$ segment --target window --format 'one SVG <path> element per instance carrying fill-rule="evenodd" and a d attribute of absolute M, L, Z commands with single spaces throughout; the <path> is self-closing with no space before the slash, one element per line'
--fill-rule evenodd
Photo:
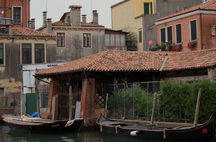
<path fill-rule="evenodd" d="M 44 61 L 44 45 L 42 44 L 35 44 L 35 63 L 43 63 Z"/>
<path fill-rule="evenodd" d="M 139 43 L 143 42 L 142 41 L 142 31 L 139 31 Z"/>
<path fill-rule="evenodd" d="M 125 46 L 125 35 L 121 34 L 105 34 L 105 46 Z"/>
<path fill-rule="evenodd" d="M 40 97 L 41 101 L 40 99 L 40 104 L 41 106 L 39 107 L 43 108 L 47 108 L 48 106 L 48 93 L 42 93 Z"/>
<path fill-rule="evenodd" d="M 4 88 L 0 88 L 0 96 L 4 96 Z"/>
<path fill-rule="evenodd" d="M 21 7 L 13 7 L 13 20 L 14 24 L 21 24 Z"/>
<path fill-rule="evenodd" d="M 125 35 L 121 35 L 121 46 L 125 46 Z"/>
<path fill-rule="evenodd" d="M 22 64 L 31 64 L 32 62 L 32 55 L 31 44 L 22 44 Z"/>
<path fill-rule="evenodd" d="M 0 64 L 4 64 L 4 49 L 3 44 L 0 44 Z"/>
<path fill-rule="evenodd" d="M 144 15 L 148 15 L 153 13 L 152 10 L 152 2 L 148 3 L 150 2 L 144 2 Z"/>
<path fill-rule="evenodd" d="M 196 26 L 196 20 L 192 20 L 194 21 L 190 21 L 190 25 L 191 35 L 191 41 L 196 40 L 197 40 L 197 26 L 196 28 L 197 24 Z"/>
<path fill-rule="evenodd" d="M 89 33 L 83 33 L 83 47 L 86 47 L 91 48 L 91 34 Z"/>
<path fill-rule="evenodd" d="M 65 47 L 65 33 L 57 33 L 57 47 Z"/>
<path fill-rule="evenodd" d="M 170 26 L 171 27 L 167 27 L 167 41 L 172 43 L 172 27 Z"/>
<path fill-rule="evenodd" d="M 120 35 L 116 34 L 115 36 L 116 46 L 120 46 Z"/>
<path fill-rule="evenodd" d="M 182 41 L 182 35 L 181 28 L 181 24 L 177 24 L 179 25 L 176 25 L 176 43 L 181 43 Z"/>
<path fill-rule="evenodd" d="M 165 32 L 165 28 L 164 28 L 160 29 L 160 31 L 161 35 L 160 33 L 161 37 L 161 43 L 165 43 L 166 41 L 166 37 L 165 39 L 166 35 Z"/>
<path fill-rule="evenodd" d="M 107 34 L 105 36 L 105 46 L 110 46 L 110 36 L 111 35 Z"/>

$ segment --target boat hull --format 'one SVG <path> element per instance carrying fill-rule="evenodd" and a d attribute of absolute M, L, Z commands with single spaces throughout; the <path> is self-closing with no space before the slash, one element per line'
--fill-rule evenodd
<path fill-rule="evenodd" d="M 67 121 L 61 120 L 57 121 L 47 120 L 40 119 L 36 120 L 26 120 L 10 118 L 4 118 L 3 121 L 9 126 L 11 130 L 26 130 L 34 132 L 60 132 L 71 131 L 69 132 L 77 131 L 83 126 L 84 120 L 82 119 L 74 119 L 70 125 L 65 125 L 69 122 Z"/>
<path fill-rule="evenodd" d="M 112 122 L 108 124 L 115 124 L 113 125 L 107 125 L 107 121 L 109 121 L 110 120 L 104 120 L 104 118 L 101 122 L 98 118 L 97 124 L 99 128 L 101 133 L 111 134 L 114 135 L 118 136 L 131 137 L 145 139 L 164 140 L 182 140 L 189 141 L 189 140 L 193 141 L 197 141 L 213 139 L 215 135 L 215 123 L 213 115 L 207 122 L 203 124 L 196 127 L 192 127 L 172 128 L 159 128 L 161 129 L 153 128 L 140 127 L 136 126 L 135 127 L 131 126 L 133 125 L 132 123 L 128 124 L 125 122 L 112 121 Z M 106 123 L 102 123 L 105 122 L 106 121 Z M 139 128 L 134 128 L 137 127 Z"/>

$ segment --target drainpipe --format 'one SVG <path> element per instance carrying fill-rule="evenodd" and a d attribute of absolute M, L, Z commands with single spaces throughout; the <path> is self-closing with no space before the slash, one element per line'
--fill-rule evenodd
<path fill-rule="evenodd" d="M 26 0 L 26 23 L 28 27 L 28 0 Z"/>
<path fill-rule="evenodd" d="M 200 25 L 201 37 L 201 49 L 203 49 L 203 37 L 202 24 L 202 13 L 200 13 Z"/>

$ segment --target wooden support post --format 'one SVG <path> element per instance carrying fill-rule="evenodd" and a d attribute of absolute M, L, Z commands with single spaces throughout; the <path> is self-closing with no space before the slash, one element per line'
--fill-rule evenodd
<path fill-rule="evenodd" d="M 107 116 L 107 111 L 108 99 L 108 94 L 107 92 L 106 97 L 105 107 L 105 111 L 104 114 L 106 118 Z"/>
<path fill-rule="evenodd" d="M 38 117 L 40 117 L 40 92 L 39 94 L 37 90 L 37 107 Z"/>
<path fill-rule="evenodd" d="M 195 113 L 194 122 L 194 127 L 198 126 L 197 125 L 199 113 L 200 103 L 201 97 L 201 93 L 202 89 L 200 87 L 198 94 L 197 100 Z"/>
<path fill-rule="evenodd" d="M 69 86 L 69 120 L 72 120 L 72 112 L 73 106 L 71 105 L 73 105 L 72 101 L 73 102 L 72 87 L 73 86 Z"/>
<path fill-rule="evenodd" d="M 151 119 L 151 124 L 155 123 L 154 122 L 154 116 L 157 102 L 157 93 L 155 92 L 154 94 L 153 105 Z"/>
<path fill-rule="evenodd" d="M 55 107 L 56 109 L 55 105 L 56 101 L 55 103 L 56 99 L 54 95 L 52 98 L 52 120 L 55 120 Z"/>

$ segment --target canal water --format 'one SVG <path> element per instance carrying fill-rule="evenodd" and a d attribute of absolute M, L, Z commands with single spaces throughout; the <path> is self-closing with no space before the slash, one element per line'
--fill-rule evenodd
<path fill-rule="evenodd" d="M 0 142 L 161 142 L 163 141 L 158 141 L 144 140 L 125 137 L 120 137 L 109 135 L 103 135 L 98 132 L 99 131 L 95 129 L 83 131 L 78 133 L 55 133 L 51 134 L 37 133 L 30 133 L 26 131 L 11 131 L 9 127 L 5 124 L 0 124 Z M 215 140 L 213 140 L 209 142 L 215 142 Z M 207 142 L 209 141 L 205 141 L 203 142 Z"/>

